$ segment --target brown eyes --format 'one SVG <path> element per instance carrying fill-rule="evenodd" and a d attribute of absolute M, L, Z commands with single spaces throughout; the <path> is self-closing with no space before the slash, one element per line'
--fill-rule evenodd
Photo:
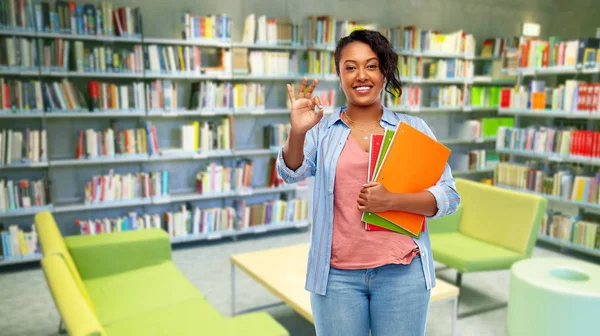
<path fill-rule="evenodd" d="M 347 71 L 355 70 L 357 68 L 353 66 L 348 66 L 344 69 Z M 373 65 L 368 65 L 367 68 L 370 69 L 374 69 L 378 68 L 378 65 L 372 64 Z"/>

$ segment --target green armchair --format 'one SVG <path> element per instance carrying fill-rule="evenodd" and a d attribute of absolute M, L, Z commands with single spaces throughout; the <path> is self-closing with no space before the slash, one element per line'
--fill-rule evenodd
<path fill-rule="evenodd" d="M 460 287 L 463 273 L 508 269 L 516 262 L 530 257 L 535 243 L 540 225 L 547 207 L 547 200 L 539 196 L 500 188 L 464 179 L 456 178 L 456 189 L 461 197 L 461 204 L 455 213 L 438 219 L 429 219 L 428 223 L 434 260 L 457 270 L 456 285 Z"/>

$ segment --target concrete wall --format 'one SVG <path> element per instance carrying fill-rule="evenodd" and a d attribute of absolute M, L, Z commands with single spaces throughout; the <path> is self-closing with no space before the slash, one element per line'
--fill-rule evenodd
<path fill-rule="evenodd" d="M 567 38 L 590 37 L 596 36 L 596 29 L 600 27 L 600 0 L 559 0 L 557 8 L 557 13 L 554 20 L 554 24 L 556 27 L 556 35 Z"/>

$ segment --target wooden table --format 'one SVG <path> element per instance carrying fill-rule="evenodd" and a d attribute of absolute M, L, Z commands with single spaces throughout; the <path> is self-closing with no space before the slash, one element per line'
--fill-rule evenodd
<path fill-rule="evenodd" d="M 236 295 L 235 280 L 235 267 L 239 268 L 283 301 L 275 305 L 285 303 L 309 321 L 314 324 L 310 302 L 310 294 L 305 288 L 306 269 L 308 257 L 309 244 L 299 244 L 286 247 L 263 250 L 253 252 L 237 254 L 230 256 L 231 266 L 231 280 L 232 300 L 231 304 L 232 316 L 243 312 L 236 311 L 235 302 Z M 436 279 L 436 287 L 431 291 L 430 303 L 450 301 L 453 305 L 452 322 L 452 335 L 454 335 L 457 315 L 459 288 L 440 279 Z M 262 309 L 273 306 L 272 304 L 245 310 L 248 311 Z"/>

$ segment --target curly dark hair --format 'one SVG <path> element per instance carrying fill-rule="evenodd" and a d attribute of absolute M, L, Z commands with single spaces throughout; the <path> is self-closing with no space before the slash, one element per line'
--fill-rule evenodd
<path fill-rule="evenodd" d="M 335 61 L 336 71 L 339 77 L 340 72 L 339 65 L 341 57 L 341 53 L 345 46 L 353 42 L 358 41 L 368 44 L 373 51 L 377 56 L 379 60 L 379 66 L 386 82 L 385 91 L 395 96 L 397 92 L 399 97 L 402 93 L 402 85 L 400 79 L 398 68 L 398 56 L 394 51 L 387 38 L 377 31 L 364 29 L 366 30 L 356 30 L 347 36 L 340 39 L 337 44 L 335 51 Z"/>

